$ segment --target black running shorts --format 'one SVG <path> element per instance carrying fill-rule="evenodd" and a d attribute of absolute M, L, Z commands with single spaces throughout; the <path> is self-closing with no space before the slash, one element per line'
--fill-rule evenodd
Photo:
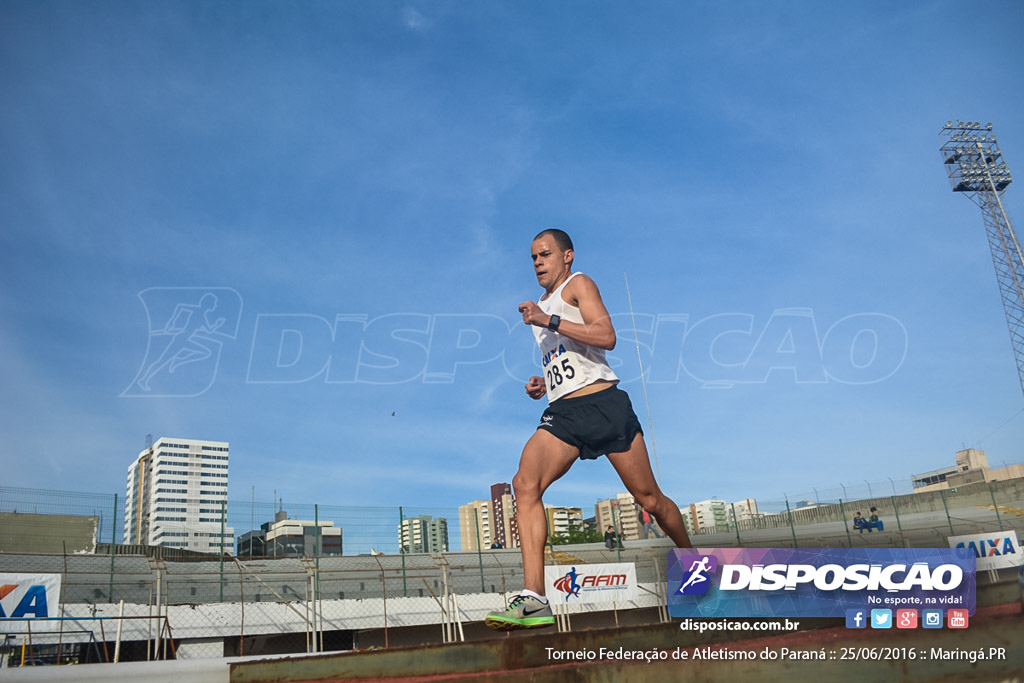
<path fill-rule="evenodd" d="M 595 459 L 602 455 L 627 451 L 637 434 L 642 434 L 641 425 L 633 409 L 627 393 L 617 387 L 614 387 L 578 397 L 562 398 L 551 403 L 542 416 L 538 429 L 544 429 L 563 441 L 580 450 L 580 459 Z"/>

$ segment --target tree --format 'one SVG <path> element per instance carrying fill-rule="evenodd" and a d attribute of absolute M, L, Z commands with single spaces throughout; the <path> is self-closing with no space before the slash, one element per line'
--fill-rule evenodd
<path fill-rule="evenodd" d="M 554 536 L 548 539 L 551 545 L 561 545 L 591 543 L 603 541 L 603 536 L 601 532 L 596 529 L 585 524 L 578 525 L 570 518 L 567 533 Z"/>

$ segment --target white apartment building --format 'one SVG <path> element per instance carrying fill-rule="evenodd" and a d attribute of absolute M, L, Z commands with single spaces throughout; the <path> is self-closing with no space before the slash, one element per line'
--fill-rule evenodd
<path fill-rule="evenodd" d="M 476 500 L 459 507 L 460 538 L 462 551 L 485 549 L 489 548 L 496 540 L 492 519 L 492 505 L 490 501 Z"/>
<path fill-rule="evenodd" d="M 422 515 L 402 520 L 398 527 L 400 552 L 413 553 L 448 552 L 449 548 L 448 543 L 447 519 L 442 517 L 435 519 L 428 515 Z"/>
<path fill-rule="evenodd" d="M 697 533 L 701 533 L 712 530 L 716 527 L 726 527 L 728 523 L 727 505 L 724 500 L 710 499 L 691 504 L 687 512 L 691 524 L 687 526 Z"/>
<path fill-rule="evenodd" d="M 574 508 L 546 505 L 544 506 L 547 519 L 549 537 L 567 536 L 571 528 L 581 529 L 583 525 L 582 509 L 578 508 Z"/>
<path fill-rule="evenodd" d="M 227 442 L 163 437 L 142 451 L 128 469 L 125 504 L 124 543 L 173 547 L 209 553 L 232 553 L 234 549 L 234 530 L 225 523 L 228 484 L 229 446 Z"/>
<path fill-rule="evenodd" d="M 761 516 L 755 499 L 748 498 L 733 503 L 728 511 L 729 523 L 733 526 L 740 522 L 746 521 Z"/>
<path fill-rule="evenodd" d="M 636 502 L 633 496 L 627 492 L 617 493 L 619 519 L 622 538 L 626 540 L 638 540 L 643 538 L 642 526 L 639 519 L 640 507 Z"/>

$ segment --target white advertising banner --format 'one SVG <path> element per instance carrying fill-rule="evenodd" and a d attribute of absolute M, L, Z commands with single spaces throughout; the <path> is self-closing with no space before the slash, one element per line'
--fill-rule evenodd
<path fill-rule="evenodd" d="M 976 567 L 978 571 L 1015 567 L 1024 563 L 1024 555 L 1021 551 L 1015 530 L 947 537 L 951 548 L 969 548 L 974 552 L 976 559 Z"/>
<path fill-rule="evenodd" d="M 59 617 L 61 574 L 40 574 L 0 573 L 0 619 Z"/>
<path fill-rule="evenodd" d="M 553 605 L 568 604 L 589 604 L 635 600 L 638 596 L 635 563 L 610 563 L 606 564 L 550 565 L 545 567 L 546 594 Z"/>

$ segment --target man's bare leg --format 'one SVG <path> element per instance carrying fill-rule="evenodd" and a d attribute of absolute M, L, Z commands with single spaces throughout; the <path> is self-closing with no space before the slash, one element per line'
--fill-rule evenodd
<path fill-rule="evenodd" d="M 681 515 L 676 504 L 660 490 L 651 468 L 649 457 L 642 435 L 637 433 L 628 451 L 607 456 L 627 489 L 633 496 L 637 503 L 655 518 L 660 526 L 679 548 L 688 548 L 692 546 Z"/>
<path fill-rule="evenodd" d="M 524 588 L 540 595 L 545 595 L 544 572 L 544 548 L 548 535 L 547 520 L 541 496 L 551 484 L 565 474 L 578 456 L 579 451 L 541 428 L 530 438 L 523 450 L 518 471 L 512 481 L 517 510 L 517 518 L 524 575 Z"/>

